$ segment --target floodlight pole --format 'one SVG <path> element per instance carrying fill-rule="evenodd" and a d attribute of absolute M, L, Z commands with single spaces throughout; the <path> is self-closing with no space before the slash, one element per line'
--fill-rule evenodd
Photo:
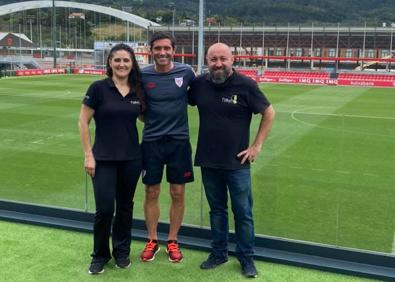
<path fill-rule="evenodd" d="M 364 30 L 363 41 L 362 55 L 362 59 L 360 63 L 361 72 L 363 70 L 363 66 L 364 62 L 363 60 L 365 57 L 365 53 L 366 37 L 366 30 L 367 24 L 365 20 Z"/>
<path fill-rule="evenodd" d="M 55 69 L 57 65 L 56 58 L 56 15 L 55 0 L 52 0 L 52 24 L 53 48 L 53 66 Z"/>
<path fill-rule="evenodd" d="M 311 32 L 311 42 L 310 51 L 311 63 L 310 61 L 311 66 L 310 67 L 312 71 L 314 68 L 314 59 L 313 61 L 314 53 L 313 49 L 314 45 L 314 23 L 312 23 Z"/>
<path fill-rule="evenodd" d="M 176 12 L 175 8 L 175 4 L 173 5 L 172 16 L 172 36 L 174 37 L 175 21 L 175 10 Z"/>
<path fill-rule="evenodd" d="M 18 27 L 19 27 L 18 31 L 19 31 L 18 37 L 19 41 L 19 60 L 22 61 L 22 57 L 21 46 L 22 45 L 21 40 L 21 26 L 19 23 Z"/>
<path fill-rule="evenodd" d="M 203 60 L 204 56 L 204 47 L 203 43 L 204 33 L 204 25 L 203 27 L 204 21 L 204 14 L 203 12 L 204 0 L 199 0 L 199 22 L 198 41 L 198 66 L 197 73 L 200 74 L 202 73 Z"/>
<path fill-rule="evenodd" d="M 172 37 L 174 37 L 175 21 L 175 13 L 176 9 L 175 6 L 176 8 L 175 4 L 176 6 L 175 2 L 170 2 L 168 5 L 168 7 L 172 9 Z"/>
<path fill-rule="evenodd" d="M 336 50 L 336 57 L 339 58 L 339 45 L 340 29 L 340 23 L 338 23 L 337 32 Z M 335 63 L 336 72 L 338 71 L 339 65 L 339 60 L 336 60 L 336 65 Z"/>
<path fill-rule="evenodd" d="M 30 26 L 30 39 L 33 43 L 33 35 L 32 24 L 33 18 L 30 16 L 28 16 L 28 18 Z"/>
<path fill-rule="evenodd" d="M 194 32 L 195 27 L 195 23 L 193 21 L 192 32 L 192 46 L 191 44 L 192 48 L 191 46 L 192 52 L 192 54 L 195 55 L 195 47 L 194 43 L 195 39 L 195 30 Z M 193 56 L 192 59 L 192 65 L 194 65 L 195 61 L 195 56 Z"/>
<path fill-rule="evenodd" d="M 392 59 L 393 47 L 393 29 L 394 29 L 391 25 L 391 30 L 390 45 L 390 59 L 391 59 Z M 390 69 L 388 69 L 390 73 L 391 71 L 391 64 L 392 66 L 391 62 L 392 64 L 391 60 L 389 62 L 389 64 L 387 64 L 389 68 Z"/>

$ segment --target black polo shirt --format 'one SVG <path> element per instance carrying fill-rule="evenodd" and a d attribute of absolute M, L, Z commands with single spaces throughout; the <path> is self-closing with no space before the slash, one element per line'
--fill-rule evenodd
<path fill-rule="evenodd" d="M 141 154 L 139 142 L 138 133 L 136 126 L 136 120 L 141 111 L 140 103 L 135 92 L 131 92 L 124 97 L 118 91 L 111 78 L 107 78 L 95 82 L 89 87 L 82 103 L 91 108 L 95 111 L 93 117 L 95 121 L 95 138 L 92 150 L 96 160 L 131 160 L 141 158 Z"/>
<path fill-rule="evenodd" d="M 241 159 L 237 158 L 237 154 L 249 147 L 249 133 L 252 114 L 261 113 L 271 104 L 260 90 L 255 81 L 234 71 L 232 75 L 222 84 L 216 84 L 211 81 L 208 74 L 200 76 L 193 81 L 189 90 L 189 104 L 197 106 L 199 113 L 199 132 L 195 160 L 195 165 L 203 167 L 226 169 L 236 169 L 247 168 L 251 165 L 247 162 L 241 165 Z"/>

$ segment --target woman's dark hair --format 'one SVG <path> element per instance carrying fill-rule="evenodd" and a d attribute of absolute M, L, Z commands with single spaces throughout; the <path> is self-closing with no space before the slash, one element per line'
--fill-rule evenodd
<path fill-rule="evenodd" d="M 110 61 L 113 57 L 114 53 L 118 51 L 123 50 L 129 53 L 132 61 L 132 68 L 130 74 L 129 72 L 128 80 L 130 87 L 135 90 L 141 106 L 141 111 L 144 112 L 146 108 L 144 91 L 143 91 L 141 75 L 141 71 L 132 48 L 126 44 L 121 43 L 112 47 L 106 61 L 106 75 L 112 79 L 113 73 L 112 69 L 110 65 Z"/>

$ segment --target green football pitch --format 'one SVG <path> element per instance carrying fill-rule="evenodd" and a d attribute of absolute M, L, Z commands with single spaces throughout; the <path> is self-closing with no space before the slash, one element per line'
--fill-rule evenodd
<path fill-rule="evenodd" d="M 256 233 L 326 244 L 390 253 L 394 253 L 395 245 L 395 93 L 394 89 L 264 84 L 260 86 L 273 104 L 277 113 L 274 127 L 257 160 L 252 167 Z M 0 79 L 0 198 L 8 200 L 94 211 L 94 205 L 91 184 L 83 172 L 83 157 L 77 125 L 81 100 L 89 84 L 100 76 L 55 75 Z M 187 205 L 184 223 L 208 227 L 208 208 L 202 191 L 199 170 L 195 169 L 196 181 L 187 187 Z M 198 124 L 196 108 L 189 108 L 191 143 L 195 147 Z M 168 186 L 163 184 L 161 199 L 162 211 L 161 220 L 168 221 Z M 135 217 L 142 218 L 143 185 L 139 184 L 135 199 Z M 252 139 L 259 122 L 258 115 L 251 125 Z"/>

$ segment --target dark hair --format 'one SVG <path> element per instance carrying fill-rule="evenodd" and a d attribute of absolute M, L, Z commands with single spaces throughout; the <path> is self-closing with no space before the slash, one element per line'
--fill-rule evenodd
<path fill-rule="evenodd" d="M 150 45 L 150 49 L 152 50 L 154 42 L 158 40 L 165 39 L 169 39 L 171 43 L 173 49 L 175 49 L 175 38 L 170 35 L 170 34 L 163 32 L 156 32 L 151 36 L 149 44 Z"/>
<path fill-rule="evenodd" d="M 114 74 L 110 65 L 110 61 L 113 57 L 113 54 L 118 51 L 123 50 L 129 53 L 132 61 L 132 68 L 130 72 L 128 78 L 128 82 L 131 88 L 135 90 L 141 106 L 141 111 L 144 112 L 146 108 L 144 91 L 143 91 L 141 75 L 141 71 L 132 48 L 126 44 L 121 43 L 112 47 L 107 58 L 106 65 L 106 75 L 111 78 Z"/>

